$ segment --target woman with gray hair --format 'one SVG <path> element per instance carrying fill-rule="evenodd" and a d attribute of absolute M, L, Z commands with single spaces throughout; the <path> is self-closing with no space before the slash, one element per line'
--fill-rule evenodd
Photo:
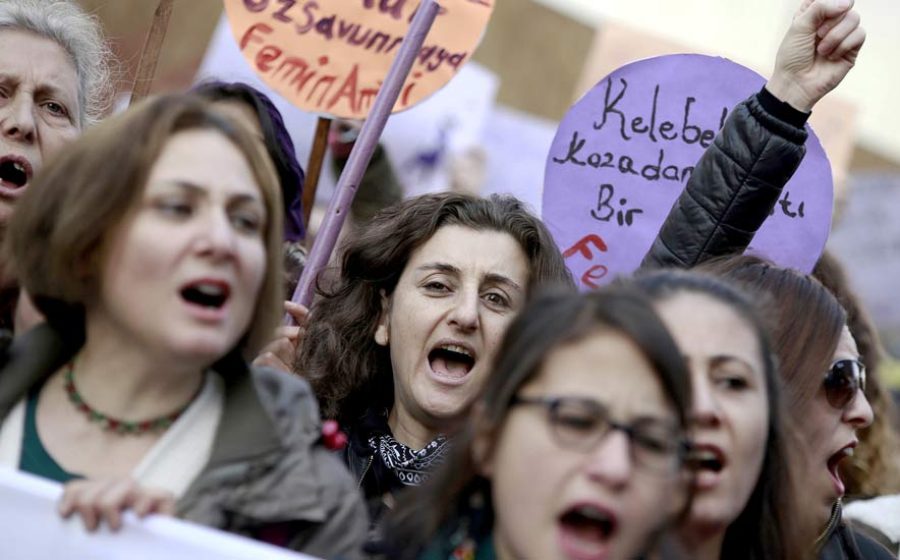
<path fill-rule="evenodd" d="M 84 12 L 73 0 L 3 0 L 0 4 L 0 239 L 5 235 L 6 227 L 16 202 L 30 184 L 34 175 L 54 153 L 79 136 L 86 127 L 99 121 L 109 109 L 113 91 L 111 80 L 112 54 L 103 36 L 99 20 Z M 0 275 L 0 328 L 11 329 L 19 291 L 4 270 Z M 18 320 L 23 326 L 38 319 L 25 304 L 15 312 L 33 321 Z"/>
<path fill-rule="evenodd" d="M 110 79 L 111 52 L 104 39 L 97 19 L 87 14 L 72 0 L 4 0 L 0 5 L 0 227 L 5 225 L 16 200 L 31 181 L 33 174 L 51 154 L 79 135 L 85 127 L 99 120 L 110 106 L 112 87 Z"/>

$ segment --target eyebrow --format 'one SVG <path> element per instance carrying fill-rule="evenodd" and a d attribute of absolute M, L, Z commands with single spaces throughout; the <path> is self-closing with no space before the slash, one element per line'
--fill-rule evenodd
<path fill-rule="evenodd" d="M 736 363 L 744 366 L 752 372 L 756 371 L 756 368 L 749 362 L 741 357 L 725 354 L 715 355 L 709 358 L 710 365 L 722 365 L 728 363 Z"/>
<path fill-rule="evenodd" d="M 50 82 L 41 82 L 35 90 L 35 95 L 44 95 L 48 94 L 53 97 L 59 98 L 67 103 L 73 103 L 75 100 L 69 98 L 65 90 L 56 86 Z M 10 82 L 18 86 L 22 81 L 19 76 L 3 72 L 0 72 L 0 82 Z"/>
<path fill-rule="evenodd" d="M 34 93 L 38 96 L 43 95 L 49 95 L 50 97 L 57 98 L 70 105 L 76 101 L 71 99 L 66 92 L 62 89 L 49 83 L 40 84 Z"/>
<path fill-rule="evenodd" d="M 461 270 L 457 267 L 447 263 L 436 262 L 434 263 L 427 263 L 417 268 L 418 271 L 431 271 L 442 272 L 449 275 L 460 276 Z M 521 286 L 516 282 L 502 274 L 489 272 L 483 275 L 482 280 L 492 284 L 501 284 L 518 291 L 522 291 Z"/>
<path fill-rule="evenodd" d="M 187 191 L 193 196 L 203 196 L 208 193 L 208 189 L 189 181 L 175 179 L 173 180 L 166 180 L 164 183 L 175 186 L 183 190 Z M 237 199 L 238 202 L 256 202 L 262 204 L 262 201 L 258 195 L 256 196 L 244 193 L 240 193 L 229 198 Z"/>

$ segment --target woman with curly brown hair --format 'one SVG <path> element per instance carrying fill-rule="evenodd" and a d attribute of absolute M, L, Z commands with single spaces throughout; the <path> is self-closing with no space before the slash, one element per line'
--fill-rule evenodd
<path fill-rule="evenodd" d="M 574 286 L 561 255 L 544 225 L 513 198 L 496 196 L 486 199 L 456 194 L 436 194 L 410 199 L 377 214 L 364 231 L 345 246 L 337 279 L 320 287 L 320 297 L 314 302 L 299 361 L 320 399 L 325 417 L 338 419 L 349 433 L 350 442 L 344 457 L 365 493 L 375 520 L 392 500 L 391 493 L 402 488 L 417 485 L 445 458 L 449 420 L 471 401 L 482 385 L 506 328 L 538 285 L 552 283 Z"/>

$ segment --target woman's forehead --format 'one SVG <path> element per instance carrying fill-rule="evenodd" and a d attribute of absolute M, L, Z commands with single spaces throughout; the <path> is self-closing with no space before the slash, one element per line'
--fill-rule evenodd
<path fill-rule="evenodd" d="M 16 28 L 0 28 L 0 74 L 28 82 L 29 87 L 38 90 L 46 90 L 66 96 L 65 100 L 71 107 L 75 107 L 79 100 L 79 77 L 72 58 L 64 48 L 53 40 L 30 31 Z"/>
<path fill-rule="evenodd" d="M 641 416 L 669 416 L 674 413 L 656 371 L 644 354 L 632 340 L 621 333 L 611 329 L 598 330 L 575 341 L 558 346 L 548 352 L 535 376 L 526 384 L 529 390 L 547 394 L 576 396 L 594 399 L 604 404 L 619 418 L 626 419 Z"/>
<path fill-rule="evenodd" d="M 440 228 L 424 243 L 413 251 L 406 267 L 413 270 L 437 263 L 451 266 L 461 273 L 494 273 L 504 275 L 523 285 L 527 281 L 529 265 L 525 254 L 517 240 L 507 233 L 494 230 L 479 230 L 457 225 L 448 225 Z"/>

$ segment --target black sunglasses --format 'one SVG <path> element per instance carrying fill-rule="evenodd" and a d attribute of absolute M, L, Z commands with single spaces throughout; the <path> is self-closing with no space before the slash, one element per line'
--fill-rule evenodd
<path fill-rule="evenodd" d="M 857 359 L 843 359 L 835 362 L 826 374 L 823 383 L 827 400 L 832 407 L 839 409 L 843 409 L 851 403 L 860 389 L 865 390 L 866 382 L 866 373 L 865 366 Z"/>

